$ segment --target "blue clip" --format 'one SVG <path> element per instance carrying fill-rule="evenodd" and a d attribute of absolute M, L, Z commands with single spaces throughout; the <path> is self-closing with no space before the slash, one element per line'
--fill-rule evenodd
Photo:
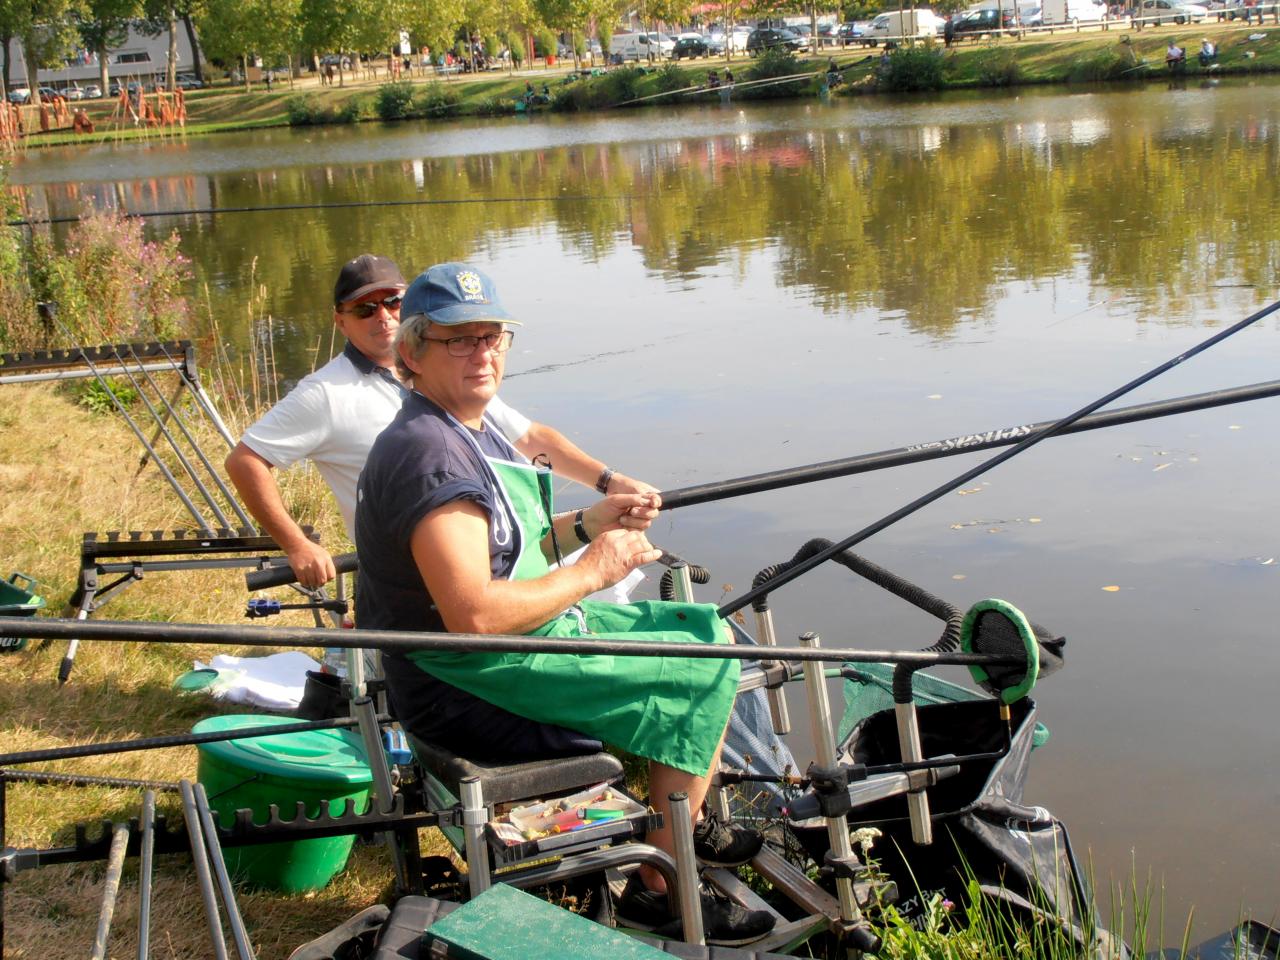
<path fill-rule="evenodd" d="M 246 617 L 251 618 L 261 618 L 281 613 L 281 601 L 268 598 L 255 598 L 247 600 Z"/>
<path fill-rule="evenodd" d="M 412 755 L 403 732 L 398 729 L 388 729 L 383 731 L 383 743 L 389 762 L 395 766 L 409 765 L 412 760 Z"/>

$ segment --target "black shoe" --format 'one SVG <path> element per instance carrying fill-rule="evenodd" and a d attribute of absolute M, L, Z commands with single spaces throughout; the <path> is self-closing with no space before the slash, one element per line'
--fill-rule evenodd
<path fill-rule="evenodd" d="M 699 891 L 705 937 L 708 945 L 737 946 L 748 944 L 760 939 L 773 930 L 776 918 L 766 911 L 750 910 L 703 889 Z M 658 893 L 645 888 L 637 873 L 632 875 L 617 905 L 617 917 L 628 926 L 652 932 L 658 936 L 674 939 L 682 939 L 683 927 L 679 918 L 674 917 L 668 907 L 666 894 Z"/>
<path fill-rule="evenodd" d="M 763 845 L 763 837 L 759 832 L 725 822 L 713 813 L 709 813 L 695 827 L 693 832 L 694 852 L 699 861 L 709 866 L 734 867 L 746 864 L 759 852 Z"/>

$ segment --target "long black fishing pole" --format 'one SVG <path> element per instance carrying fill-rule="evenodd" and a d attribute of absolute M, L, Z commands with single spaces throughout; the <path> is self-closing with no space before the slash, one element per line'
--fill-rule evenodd
<path fill-rule="evenodd" d="M 1055 435 L 1097 410 L 1178 365 L 1239 332 L 1280 309 L 1280 301 L 1276 301 L 1113 391 L 1023 439 L 1015 445 L 932 490 L 868 526 L 720 607 L 718 612 L 721 617 L 726 617 L 748 605 L 761 596 L 771 593 L 837 555 L 897 522 L 1043 440 Z"/>
<path fill-rule="evenodd" d="M 340 641 L 345 648 L 372 648 L 401 653 L 428 650 L 455 652 L 510 652 L 738 660 L 743 661 L 762 660 L 877 663 L 886 662 L 931 665 L 983 665 L 1023 663 L 1021 656 L 978 653 L 790 647 L 690 642 L 661 643 L 593 637 L 543 637 L 374 630 L 345 631 Z M 242 646 L 321 647 L 335 642 L 333 629 L 283 626 L 244 627 L 220 624 L 182 624 L 128 621 L 98 621 L 63 618 L 32 618 L 0 617 L 0 637 L 17 636 L 35 639 L 198 644 L 232 644 Z"/>
<path fill-rule="evenodd" d="M 662 492 L 662 509 L 668 510 L 913 463 L 1010 445 L 1052 425 L 1057 421 L 1043 421 L 999 428 L 809 465 L 773 471 Z M 1054 435 L 1066 435 L 1280 395 L 1280 379 L 1256 384 L 1136 405 L 1092 414 L 1056 431 Z"/>
<path fill-rule="evenodd" d="M 582 202 L 629 200 L 636 199 L 630 195 L 577 195 L 573 196 L 549 196 L 437 199 L 420 199 L 281 204 L 274 205 L 207 208 L 173 209 L 155 211 L 123 212 L 125 216 L 140 218 L 199 215 L 217 215 L 233 213 L 266 213 L 298 210 L 437 205 L 493 204 L 497 203 Z M 7 226 L 28 226 L 47 224 L 80 222 L 82 215 L 70 215 L 58 217 L 12 220 L 7 222 Z"/>

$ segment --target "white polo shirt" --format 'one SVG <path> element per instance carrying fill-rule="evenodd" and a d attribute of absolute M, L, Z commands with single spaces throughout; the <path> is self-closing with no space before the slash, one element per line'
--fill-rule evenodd
<path fill-rule="evenodd" d="M 406 391 L 386 368 L 379 368 L 348 342 L 343 352 L 306 378 L 245 432 L 240 441 L 272 465 L 283 470 L 303 459 L 311 459 L 337 499 L 349 537 L 353 537 L 357 481 L 374 441 L 399 411 Z M 532 422 L 494 397 L 486 410 L 512 443 L 526 435 Z"/>

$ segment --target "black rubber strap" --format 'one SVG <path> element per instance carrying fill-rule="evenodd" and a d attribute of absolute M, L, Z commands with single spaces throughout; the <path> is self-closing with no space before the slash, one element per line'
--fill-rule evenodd
<path fill-rule="evenodd" d="M 591 539 L 586 530 L 584 523 L 584 510 L 579 510 L 574 514 L 573 527 L 575 535 L 580 542 L 584 544 L 590 543 Z"/>

